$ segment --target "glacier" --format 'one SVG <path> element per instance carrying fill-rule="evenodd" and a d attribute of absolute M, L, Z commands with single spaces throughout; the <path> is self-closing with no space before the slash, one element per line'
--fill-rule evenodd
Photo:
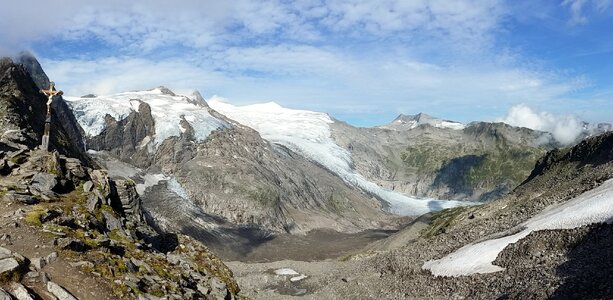
<path fill-rule="evenodd" d="M 613 222 L 613 178 L 596 188 L 586 192 L 573 199 L 563 203 L 551 206 L 518 226 L 522 230 L 512 235 L 467 245 L 440 259 L 427 261 L 421 268 L 429 270 L 436 276 L 454 276 L 469 275 L 477 273 L 490 273 L 504 270 L 502 268 L 493 264 L 499 253 L 510 244 L 519 241 L 534 231 L 550 229 L 571 229 L 595 223 Z"/>
<path fill-rule="evenodd" d="M 155 135 L 152 141 L 153 149 L 169 137 L 181 135 L 185 130 L 180 124 L 183 117 L 194 129 L 194 136 L 197 141 L 204 141 L 214 129 L 231 127 L 231 125 L 224 121 L 216 118 L 211 115 L 204 103 L 200 104 L 198 100 L 184 96 L 168 94 L 162 91 L 166 88 L 158 88 L 147 91 L 128 92 L 94 97 L 63 97 L 72 109 L 78 122 L 88 136 L 98 136 L 105 128 L 105 114 L 109 115 L 118 121 L 125 119 L 133 111 L 138 112 L 141 101 L 151 106 L 151 112 L 155 125 Z"/>
<path fill-rule="evenodd" d="M 230 105 L 225 98 L 214 96 L 207 100 L 210 107 L 226 116 L 254 129 L 259 132 L 262 137 L 270 142 L 280 144 L 323 166 L 340 177 L 346 182 L 382 199 L 389 204 L 388 211 L 402 215 L 419 215 L 433 211 L 471 204 L 466 202 L 429 199 L 422 199 L 411 197 L 395 192 L 387 190 L 368 180 L 354 170 L 351 155 L 347 150 L 337 145 L 331 137 L 330 124 L 335 122 L 325 113 L 285 108 L 273 102 L 241 106 Z"/>

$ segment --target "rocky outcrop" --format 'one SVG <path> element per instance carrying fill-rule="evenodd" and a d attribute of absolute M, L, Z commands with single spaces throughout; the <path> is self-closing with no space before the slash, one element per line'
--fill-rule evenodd
<path fill-rule="evenodd" d="M 139 106 L 138 112 L 134 111 L 124 119 L 120 120 L 116 120 L 109 115 L 105 115 L 106 127 L 100 135 L 93 137 L 89 137 L 87 142 L 88 148 L 99 151 L 103 150 L 107 151 L 121 160 L 132 164 L 139 167 L 148 167 L 152 162 L 151 150 L 147 145 L 149 140 L 155 133 L 155 128 L 150 106 L 146 103 L 141 102 Z"/>
<path fill-rule="evenodd" d="M 33 148 L 40 145 L 46 116 L 46 97 L 39 93 L 39 88 L 24 65 L 15 63 L 6 57 L 0 60 L 0 111 L 0 127 L 2 134 L 0 141 L 9 147 Z M 56 150 L 61 154 L 77 158 L 88 163 L 82 141 L 75 118 L 67 107 L 60 108 L 62 100 L 58 98 L 53 108 L 56 113 L 52 114 L 52 129 L 53 133 L 50 138 L 50 148 Z"/>
<path fill-rule="evenodd" d="M 212 294 L 215 299 L 227 299 L 235 297 L 238 289 L 230 271 L 207 248 L 188 238 L 158 231 L 145 222 L 145 213 L 142 209 L 141 202 L 133 181 L 129 179 L 110 179 L 104 170 L 93 170 L 78 164 L 71 159 L 41 150 L 22 152 L 20 162 L 13 167 L 11 174 L 0 178 L 0 190 L 7 192 L 16 188 L 14 182 L 23 182 L 26 186 L 18 188 L 20 193 L 40 198 L 37 206 L 21 201 L 24 206 L 24 225 L 33 226 L 56 237 L 54 243 L 57 250 L 61 250 L 62 258 L 69 261 L 74 258 L 69 253 L 80 253 L 78 266 L 89 272 L 95 272 L 116 288 L 115 294 L 120 297 L 134 298 L 140 293 L 171 296 L 186 295 L 190 298 L 197 298 Z M 56 261 L 57 254 L 29 259 L 0 247 L 0 276 L 8 280 L 21 280 L 29 267 L 34 271 L 44 270 L 46 266 Z M 60 299 L 73 299 L 71 293 L 49 280 L 47 290 Z M 5 197 L 4 201 L 10 206 L 14 203 L 15 197 Z M 75 183 L 74 173 L 84 172 L 79 181 Z"/>

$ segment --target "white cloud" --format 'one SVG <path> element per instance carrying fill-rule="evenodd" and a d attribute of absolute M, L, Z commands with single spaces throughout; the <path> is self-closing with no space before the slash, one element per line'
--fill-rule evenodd
<path fill-rule="evenodd" d="M 569 144 L 575 141 L 583 131 L 583 124 L 577 117 L 570 115 L 557 115 L 546 112 L 539 112 L 535 111 L 526 105 L 521 104 L 512 107 L 504 118 L 499 121 L 501 121 L 514 126 L 524 127 L 536 130 L 550 132 L 556 140 L 565 145 Z"/>
<path fill-rule="evenodd" d="M 203 1 L 191 0 L 177 1 L 63 0 L 52 5 L 44 1 L 22 0 L 6 4 L 0 12 L 0 27 L 12 29 L 0 31 L 0 50 L 20 49 L 38 41 L 52 48 L 53 58 L 38 46 L 39 57 L 49 75 L 70 95 L 90 93 L 103 94 L 165 85 L 175 89 L 200 89 L 206 95 L 218 94 L 242 103 L 274 100 L 290 107 L 337 113 L 365 113 L 470 110 L 478 106 L 492 115 L 517 102 L 548 102 L 585 85 L 584 79 L 533 69 L 516 54 L 499 46 L 495 38 L 503 28 L 510 12 L 503 0 L 385 0 L 375 1 L 353 0 L 303 0 L 299 1 L 267 0 Z M 581 4 L 576 10 L 580 15 L 585 6 Z"/>

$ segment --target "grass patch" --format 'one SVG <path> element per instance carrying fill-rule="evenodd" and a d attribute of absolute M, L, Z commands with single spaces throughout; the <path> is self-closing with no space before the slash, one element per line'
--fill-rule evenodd
<path fill-rule="evenodd" d="M 38 226 L 36 227 L 41 227 L 42 223 L 41 219 L 43 215 L 47 212 L 47 209 L 39 205 L 34 205 L 36 206 L 33 206 L 31 211 L 27 212 L 25 215 L 25 222 L 31 225 Z"/>
<path fill-rule="evenodd" d="M 421 236 L 425 238 L 430 238 L 445 232 L 453 225 L 455 220 L 459 216 L 469 208 L 466 207 L 458 207 L 454 208 L 446 209 L 433 214 L 430 225 L 421 232 Z"/>

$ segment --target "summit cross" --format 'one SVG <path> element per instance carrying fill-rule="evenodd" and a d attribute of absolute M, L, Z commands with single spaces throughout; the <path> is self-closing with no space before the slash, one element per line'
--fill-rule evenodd
<path fill-rule="evenodd" d="M 57 95 L 62 95 L 64 91 L 59 91 L 55 89 L 55 85 L 54 82 L 50 82 L 49 89 L 45 90 L 41 90 L 40 92 L 48 97 L 47 106 L 47 112 L 45 122 L 44 134 L 42 140 L 41 149 L 48 151 L 51 122 L 51 105 L 53 101 L 53 97 Z"/>

